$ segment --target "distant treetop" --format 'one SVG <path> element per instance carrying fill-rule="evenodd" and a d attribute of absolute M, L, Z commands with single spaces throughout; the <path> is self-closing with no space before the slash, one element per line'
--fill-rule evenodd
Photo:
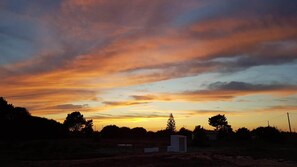
<path fill-rule="evenodd" d="M 171 113 L 167 122 L 167 125 L 166 130 L 169 130 L 171 132 L 175 132 L 176 130 L 175 121 L 172 113 Z"/>

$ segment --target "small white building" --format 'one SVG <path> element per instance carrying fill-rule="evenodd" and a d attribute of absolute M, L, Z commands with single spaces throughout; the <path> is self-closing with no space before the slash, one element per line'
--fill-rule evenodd
<path fill-rule="evenodd" d="M 187 152 L 187 138 L 186 136 L 178 135 L 171 135 L 171 145 L 167 147 L 167 152 Z"/>

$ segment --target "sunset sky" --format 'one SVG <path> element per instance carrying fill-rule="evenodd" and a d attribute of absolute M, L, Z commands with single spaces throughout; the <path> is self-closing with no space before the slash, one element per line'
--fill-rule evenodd
<path fill-rule="evenodd" d="M 155 131 L 166 128 L 166 123 L 170 113 L 174 114 L 177 129 L 183 127 L 193 130 L 196 125 L 201 125 L 207 129 L 213 129 L 208 124 L 208 118 L 217 114 L 224 114 L 234 130 L 244 126 L 251 129 L 261 126 L 267 126 L 268 122 L 281 130 L 288 131 L 287 112 L 290 113 L 292 129 L 297 131 L 297 0 L 292 0 L 0 0 L 0 96 L 16 106 L 26 107 L 32 115 L 63 121 L 70 112 L 79 111 L 88 119 L 93 119 L 96 130 L 101 130 L 103 126 L 114 124 L 119 126 L 140 127 Z"/>

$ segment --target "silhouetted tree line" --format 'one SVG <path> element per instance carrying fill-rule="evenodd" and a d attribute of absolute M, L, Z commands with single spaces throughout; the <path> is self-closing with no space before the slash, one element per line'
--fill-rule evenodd
<path fill-rule="evenodd" d="M 130 138 L 136 139 L 143 138 L 169 138 L 170 135 L 177 134 L 187 136 L 188 143 L 197 146 L 207 146 L 212 140 L 227 141 L 235 140 L 240 141 L 261 140 L 267 142 L 278 142 L 283 141 L 286 135 L 274 127 L 259 127 L 251 131 L 248 129 L 243 127 L 234 132 L 229 124 L 225 115 L 221 115 L 219 114 L 209 118 L 209 124 L 215 128 L 214 131 L 207 130 L 199 125 L 192 131 L 183 127 L 178 131 L 176 131 L 175 123 L 173 115 L 171 113 L 168 120 L 166 129 L 157 131 L 157 132 L 148 131 L 142 127 L 129 128 L 127 127 L 119 127 L 115 125 L 110 125 L 106 126 L 99 132 L 94 133 L 93 128 L 93 120 L 86 120 L 80 112 L 76 111 L 68 114 L 65 120 L 62 124 L 54 120 L 33 116 L 29 113 L 27 109 L 22 107 L 15 107 L 7 102 L 4 98 L 0 97 L 0 139 L 33 139 L 54 138 L 58 138 L 78 136 L 78 137 L 85 136 L 94 136 L 102 138 L 111 138 L 115 139 Z"/>
<path fill-rule="evenodd" d="M 4 98 L 0 97 L 0 139 L 24 139 L 55 138 L 66 137 L 68 130 L 63 125 L 55 121 L 44 118 L 33 116 L 24 108 L 20 107 L 15 107 L 7 102 Z"/>
<path fill-rule="evenodd" d="M 104 138 L 139 138 L 146 137 L 147 135 L 147 130 L 141 127 L 136 127 L 131 129 L 127 127 L 119 127 L 115 125 L 109 125 L 107 126 L 106 126 L 101 130 L 100 135 Z"/>
<path fill-rule="evenodd" d="M 223 115 L 219 114 L 209 118 L 209 124 L 215 128 L 214 130 L 207 130 L 199 125 L 192 131 L 183 127 L 178 131 L 175 130 L 175 123 L 172 113 L 169 117 L 167 124 L 167 128 L 164 130 L 160 130 L 156 132 L 147 132 L 144 128 L 140 127 L 135 128 L 131 129 L 127 127 L 119 127 L 115 125 L 109 125 L 104 127 L 100 133 L 101 138 L 119 138 L 117 139 L 126 138 L 148 138 L 152 137 L 165 138 L 169 138 L 170 135 L 175 134 L 187 136 L 188 144 L 195 146 L 207 146 L 216 141 L 225 141 L 229 142 L 238 141 L 247 141 L 258 140 L 266 142 L 281 142 L 285 139 L 284 136 L 284 132 L 279 131 L 277 128 L 268 126 L 269 127 L 259 127 L 251 131 L 244 127 L 240 128 L 234 132 L 232 128 L 228 123 L 227 118 Z"/>
<path fill-rule="evenodd" d="M 281 132 L 281 131 L 274 127 L 269 126 L 265 127 L 259 127 L 251 131 L 248 129 L 244 127 L 240 128 L 236 131 L 234 132 L 230 125 L 228 124 L 227 119 L 224 114 L 223 116 L 219 114 L 209 118 L 209 125 L 216 127 L 214 131 L 205 130 L 204 128 L 200 126 L 196 126 L 196 127 L 193 132 L 193 145 L 208 145 L 210 140 L 215 140 L 213 139 L 220 141 L 245 141 L 258 140 L 266 142 L 283 142 L 285 139 L 285 132 Z"/>

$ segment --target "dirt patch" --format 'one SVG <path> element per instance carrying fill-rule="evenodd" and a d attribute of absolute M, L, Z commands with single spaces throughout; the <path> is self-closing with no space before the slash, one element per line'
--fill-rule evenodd
<path fill-rule="evenodd" d="M 216 154 L 196 153 L 175 154 L 163 153 L 156 154 L 129 155 L 104 158 L 98 158 L 78 160 L 61 160 L 39 161 L 22 161 L 16 165 L 25 167 L 28 166 L 33 167 L 37 167 L 41 166 L 44 167 L 50 167 L 54 166 L 57 167 L 93 167 L 102 166 L 109 167 L 107 166 L 124 167 L 133 166 L 137 167 L 142 166 L 147 167 L 160 166 L 171 166 L 175 167 L 180 166 L 224 166 L 228 167 L 237 166 L 246 166 L 244 167 L 253 166 L 270 166 L 295 167 L 297 164 L 292 162 L 284 162 L 276 160 L 262 159 L 254 159 L 250 157 L 244 156 L 229 156 Z"/>

